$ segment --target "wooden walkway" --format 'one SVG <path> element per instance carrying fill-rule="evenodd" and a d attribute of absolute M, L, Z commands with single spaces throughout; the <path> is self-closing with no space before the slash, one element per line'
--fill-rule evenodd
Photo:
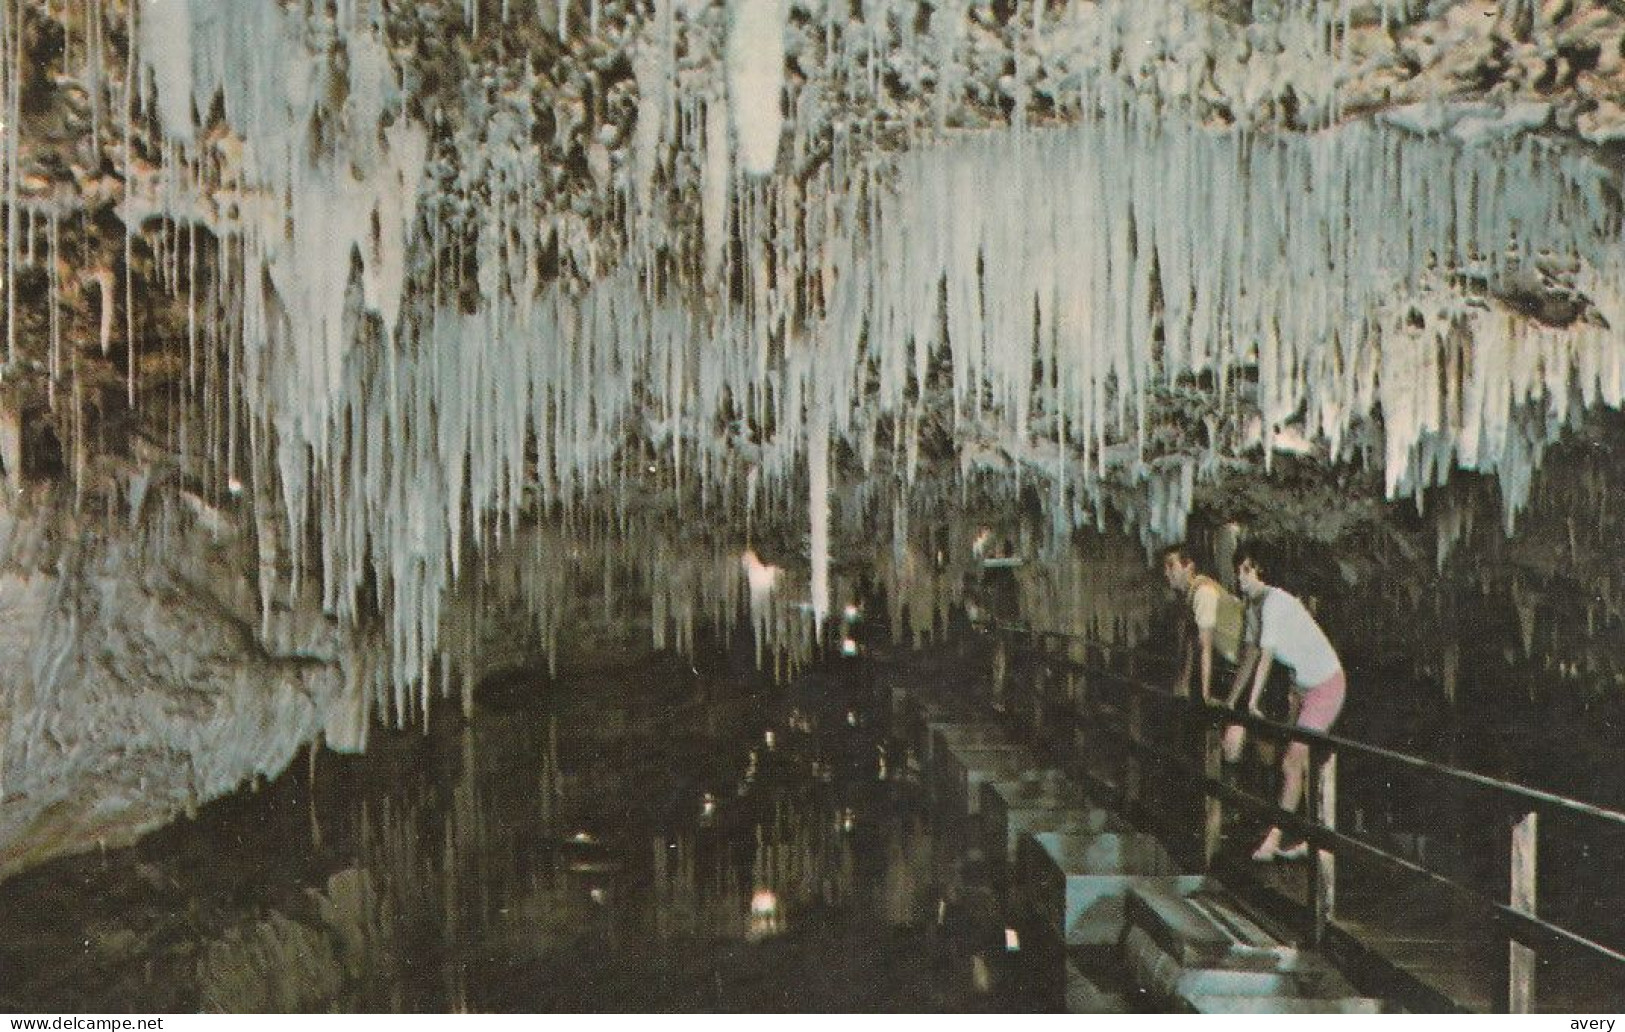
<path fill-rule="evenodd" d="M 1542 918 L 1535 893 L 1562 894 L 1561 870 L 1538 871 L 1541 815 L 1548 815 L 1547 830 L 1591 821 L 1607 836 L 1625 828 L 1624 815 L 1371 747 L 1213 710 L 1150 688 L 1136 680 L 1132 664 L 1069 640 L 999 633 L 992 704 L 1015 734 L 1135 822 L 1157 832 L 1170 853 L 1222 880 L 1262 916 L 1331 956 L 1359 990 L 1412 1010 L 1519 1011 L 1575 1013 L 1616 1011 L 1625 1001 L 1625 952 Z M 1339 757 L 1366 765 L 1391 764 L 1422 790 L 1493 797 L 1507 829 L 1483 828 L 1504 843 L 1500 857 L 1465 858 L 1504 872 L 1497 886 L 1464 876 L 1447 858 L 1398 856 L 1387 841 L 1339 829 L 1336 781 Z M 1284 817 L 1256 791 L 1244 792 L 1216 754 L 1216 733 L 1228 720 L 1249 725 L 1255 739 L 1303 738 L 1311 745 L 1314 769 L 1308 821 Z M 1298 828 L 1317 848 L 1306 861 L 1254 863 L 1249 855 L 1265 825 L 1274 821 Z"/>
<path fill-rule="evenodd" d="M 1408 885 L 1373 865 L 1346 865 L 1339 870 L 1336 928 L 1453 1006 L 1479 1014 L 1506 1010 L 1509 949 L 1505 933 L 1494 921 L 1472 913 L 1425 886 Z M 1625 973 L 1617 964 L 1577 955 L 1560 960 L 1552 957 L 1538 967 L 1533 1010 L 1543 1013 L 1588 1013 L 1617 1011 L 1625 1002 Z M 1255 874 L 1262 888 L 1297 907 L 1306 906 L 1310 889 L 1306 864 L 1263 864 Z"/>

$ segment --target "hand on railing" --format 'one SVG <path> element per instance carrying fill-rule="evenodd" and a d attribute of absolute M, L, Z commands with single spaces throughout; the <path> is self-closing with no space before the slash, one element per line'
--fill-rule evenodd
<path fill-rule="evenodd" d="M 1068 666 L 1107 674 L 1111 683 L 1127 692 L 1129 706 L 1123 707 L 1092 694 L 1087 703 L 1101 719 L 1098 732 L 1129 742 L 1131 756 L 1150 755 L 1168 771 L 1182 772 L 1207 798 L 1204 838 L 1211 859 L 1222 841 L 1222 804 L 1232 804 L 1256 819 L 1270 821 L 1287 833 L 1303 838 L 1315 859 L 1311 868 L 1311 906 L 1316 937 L 1331 925 L 1335 895 L 1331 858 L 1348 854 L 1392 872 L 1401 872 L 1443 890 L 1497 921 L 1511 942 L 1509 1009 L 1520 1009 L 1534 1004 L 1531 974 L 1547 950 L 1576 951 L 1625 966 L 1625 952 L 1537 916 L 1534 904 L 1536 812 L 1549 811 L 1587 819 L 1609 828 L 1625 830 L 1625 813 L 1362 742 L 1269 719 L 1256 698 L 1249 698 L 1245 709 L 1238 705 L 1245 686 L 1262 689 L 1258 676 L 1236 678 L 1229 700 L 1168 698 L 1161 684 L 1149 684 L 1144 673 L 1112 671 L 1099 661 L 1059 659 Z M 1510 904 L 1485 893 L 1481 885 L 1466 883 L 1335 828 L 1335 766 L 1339 754 L 1355 756 L 1358 761 L 1491 793 L 1512 804 L 1522 816 L 1514 837 L 1512 898 Z M 1164 699 L 1212 727 L 1224 726 L 1219 744 L 1225 761 L 1239 760 L 1249 730 L 1270 741 L 1299 742 L 1311 747 L 1308 812 L 1288 810 L 1229 784 L 1215 764 L 1211 736 L 1203 767 L 1172 751 L 1158 735 L 1143 734 L 1140 699 Z M 1129 729 L 1120 727 L 1126 709 Z"/>

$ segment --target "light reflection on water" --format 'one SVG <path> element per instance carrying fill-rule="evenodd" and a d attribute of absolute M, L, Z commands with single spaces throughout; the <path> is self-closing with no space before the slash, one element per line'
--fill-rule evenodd
<path fill-rule="evenodd" d="M 594 683 L 494 685 L 466 725 L 451 707 L 434 717 L 432 737 L 381 733 L 364 759 L 318 754 L 257 794 L 242 794 L 125 852 L 61 861 L 0 885 L 0 1010 L 387 1009 L 980 1009 L 1021 1003 L 974 993 L 970 944 L 944 939 L 956 855 L 919 800 L 917 759 L 889 736 L 883 712 L 860 678 L 771 687 L 724 673 L 693 677 L 687 661 L 664 661 Z M 1458 570 L 1432 556 L 1298 549 L 1281 570 L 1289 588 L 1316 598 L 1352 674 L 1340 733 L 1612 806 L 1625 805 L 1617 758 L 1625 717 L 1617 499 L 1625 477 L 1616 448 L 1554 453 L 1511 544 L 1491 519 L 1458 536 Z M 969 560 L 914 564 L 908 616 L 929 626 L 960 595 L 989 615 L 1049 630 L 1134 645 L 1159 627 L 1160 584 L 1137 540 L 1109 533 L 1017 568 L 981 568 L 965 586 L 946 576 Z M 1347 760 L 1340 774 L 1343 822 L 1382 846 L 1493 892 L 1505 889 L 1506 825 L 1470 796 L 1429 791 Z M 1552 822 L 1542 826 L 1540 910 L 1610 944 L 1625 944 L 1616 875 L 1625 841 Z M 1274 762 L 1255 757 L 1258 795 L 1273 794 Z M 773 893 L 773 908 L 752 906 L 760 891 Z"/>
<path fill-rule="evenodd" d="M 977 992 L 970 978 L 969 939 L 951 941 L 938 927 L 937 910 L 955 877 L 951 851 L 940 848 L 916 778 L 877 778 L 876 757 L 886 751 L 886 714 L 863 677 L 836 677 L 753 696 L 745 683 L 714 684 L 674 701 L 670 683 L 646 672 L 616 684 L 500 687 L 462 726 L 447 718 L 430 737 L 387 735 L 362 759 L 321 754 L 256 794 L 233 797 L 127 851 L 54 863 L 0 886 L 0 961 L 9 975 L 0 986 L 0 1009 L 187 1010 L 976 1009 L 1009 1005 Z"/>

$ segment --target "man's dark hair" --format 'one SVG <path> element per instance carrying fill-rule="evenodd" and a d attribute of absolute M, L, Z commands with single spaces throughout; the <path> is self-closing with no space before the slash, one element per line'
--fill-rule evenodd
<path fill-rule="evenodd" d="M 1232 561 L 1235 569 L 1239 572 L 1240 568 L 1244 562 L 1250 562 L 1257 573 L 1262 577 L 1271 567 L 1267 557 L 1265 551 L 1256 544 L 1249 543 L 1238 546 L 1234 552 Z"/>
<path fill-rule="evenodd" d="M 1178 565 L 1194 562 L 1184 543 L 1176 543 L 1163 548 L 1160 553 L 1161 564 L 1165 566 L 1171 560 Z"/>

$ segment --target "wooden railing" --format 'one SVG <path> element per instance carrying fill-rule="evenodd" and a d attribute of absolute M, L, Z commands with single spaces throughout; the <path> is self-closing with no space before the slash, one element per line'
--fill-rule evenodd
<path fill-rule="evenodd" d="M 1308 900 L 1302 915 L 1306 938 L 1323 947 L 1335 931 L 1361 948 L 1381 953 L 1377 946 L 1353 937 L 1337 923 L 1337 858 L 1354 857 L 1414 877 L 1455 898 L 1456 904 L 1491 917 L 1507 939 L 1506 982 L 1499 1006 L 1514 1014 L 1534 1011 L 1538 961 L 1543 953 L 1585 954 L 1602 960 L 1625 981 L 1625 953 L 1537 916 L 1537 888 L 1541 816 L 1575 818 L 1614 833 L 1625 833 L 1625 814 L 1415 756 L 1329 734 L 1321 734 L 1175 694 L 1136 675 L 1136 663 L 1147 660 L 1143 650 L 1113 650 L 1068 636 L 1007 626 L 989 626 L 1003 649 L 1030 649 L 1031 655 L 1058 672 L 1095 682 L 1082 692 L 1082 713 L 1092 734 L 1103 734 L 1127 746 L 1124 767 L 1116 781 L 1101 784 L 1133 810 L 1145 792 L 1144 766 L 1148 760 L 1183 777 L 1201 796 L 1201 854 L 1211 869 L 1218 857 L 1226 806 L 1233 806 L 1305 840 L 1311 849 Z M 1506 898 L 1500 900 L 1418 861 L 1393 854 L 1367 840 L 1342 833 L 1337 826 L 1337 775 L 1340 756 L 1415 777 L 1432 786 L 1469 789 L 1490 798 L 1510 820 L 1506 847 L 1510 877 Z M 1221 736 L 1226 727 L 1238 724 L 1268 740 L 1306 743 L 1310 752 L 1304 811 L 1297 814 L 1237 788 L 1222 776 Z M 1147 706 L 1166 706 L 1203 729 L 1201 755 L 1147 737 Z M 1248 867 L 1226 872 L 1249 878 Z M 1117 688 L 1112 694 L 1098 690 L 1108 684 Z"/>

